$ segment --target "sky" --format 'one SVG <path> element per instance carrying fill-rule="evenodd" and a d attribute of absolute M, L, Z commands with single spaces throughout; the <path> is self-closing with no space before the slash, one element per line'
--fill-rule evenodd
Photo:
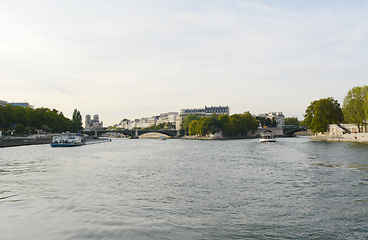
<path fill-rule="evenodd" d="M 368 0 L 322 0 L 264 0 L 183 0 L 179 1 L 167 0 L 17 0 L 11 1 L 0 0 L 0 99 L 10 102 L 28 102 L 36 108 L 44 107 L 61 111 L 70 119 L 75 108 L 81 112 L 82 116 L 98 114 L 106 127 L 118 123 L 124 118 L 131 119 L 154 116 L 171 111 L 179 112 L 184 108 L 202 108 L 206 106 L 230 106 L 230 114 L 248 112 L 254 114 L 273 112 L 283 112 L 286 117 L 297 117 L 301 121 L 306 108 L 312 101 L 333 96 L 342 106 L 344 97 L 351 88 L 368 84 Z"/>

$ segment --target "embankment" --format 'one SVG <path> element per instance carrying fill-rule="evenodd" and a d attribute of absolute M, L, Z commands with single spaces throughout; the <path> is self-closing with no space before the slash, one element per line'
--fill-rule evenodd
<path fill-rule="evenodd" d="M 310 137 L 310 139 L 315 140 L 321 141 L 340 142 L 353 142 L 368 143 L 368 133 L 348 133 L 350 134 L 337 135 L 329 136 L 331 135 L 324 134 L 320 134 Z"/>
<path fill-rule="evenodd" d="M 50 144 L 52 140 L 52 138 L 51 137 L 41 138 L 36 138 L 18 137 L 8 137 L 0 139 L 0 147 L 9 147 L 18 146 L 31 145 L 46 144 Z"/>

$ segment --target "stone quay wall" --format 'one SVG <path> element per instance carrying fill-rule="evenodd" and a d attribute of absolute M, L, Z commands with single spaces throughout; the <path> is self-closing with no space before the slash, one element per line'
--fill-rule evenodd
<path fill-rule="evenodd" d="M 7 137 L 3 138 L 0 138 L 0 147 L 9 147 L 18 146 L 31 145 L 46 144 L 50 144 L 52 140 L 52 138 L 48 137 L 44 138 L 40 138 L 14 137 Z"/>

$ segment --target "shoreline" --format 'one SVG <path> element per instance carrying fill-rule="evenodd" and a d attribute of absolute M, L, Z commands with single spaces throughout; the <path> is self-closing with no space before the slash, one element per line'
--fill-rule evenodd
<path fill-rule="evenodd" d="M 52 140 L 52 137 L 37 138 L 25 137 L 6 137 L 0 139 L 0 148 L 7 147 L 23 146 L 34 145 L 46 144 L 50 144 Z"/>
<path fill-rule="evenodd" d="M 332 136 L 324 134 L 321 134 L 310 137 L 311 140 L 321 141 L 334 142 L 344 142 L 363 143 L 368 143 L 368 133 L 348 133 L 350 134 L 338 135 Z"/>
<path fill-rule="evenodd" d="M 52 141 L 52 136 L 48 136 L 46 137 L 42 137 L 38 138 L 32 137 L 10 137 L 0 138 L 0 148 L 13 147 L 22 146 L 37 145 L 46 144 L 50 144 Z M 86 138 L 86 145 L 107 142 L 111 142 L 111 138 L 100 138 L 98 139 Z"/>

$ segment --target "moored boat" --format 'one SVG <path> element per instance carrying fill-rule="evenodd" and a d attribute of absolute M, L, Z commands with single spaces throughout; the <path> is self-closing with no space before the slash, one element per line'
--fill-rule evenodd
<path fill-rule="evenodd" d="M 85 145 L 86 143 L 85 139 L 80 135 L 75 133 L 74 133 L 65 132 L 58 136 L 54 136 L 50 145 L 53 147 L 69 147 Z"/>
<path fill-rule="evenodd" d="M 261 137 L 260 142 L 276 142 L 275 136 L 273 132 L 269 130 L 264 131 L 262 134 L 261 132 Z"/>

